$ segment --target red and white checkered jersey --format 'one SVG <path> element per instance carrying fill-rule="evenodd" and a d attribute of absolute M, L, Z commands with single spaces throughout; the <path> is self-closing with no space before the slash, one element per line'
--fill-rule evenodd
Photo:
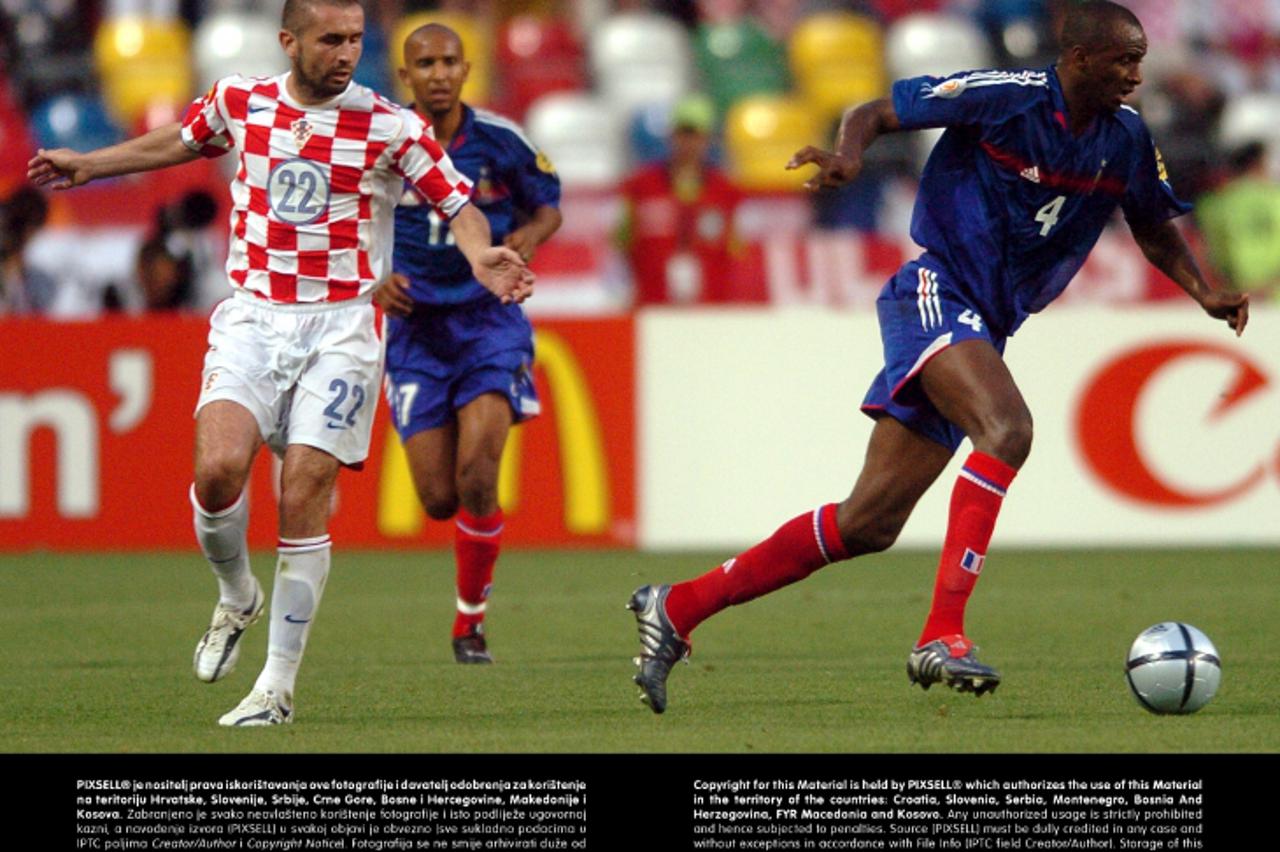
<path fill-rule="evenodd" d="M 434 138 L 432 130 L 419 117 L 354 82 L 342 94 L 319 106 L 302 106 L 288 95 L 285 74 L 271 78 L 226 77 L 189 107 L 182 124 L 182 139 L 187 146 L 211 158 L 238 148 L 239 166 L 232 182 L 231 242 L 226 271 L 233 285 L 277 304 L 335 302 L 369 294 L 390 270 L 394 230 L 393 210 L 408 180 L 447 217 L 452 217 L 468 200 L 472 182 L 457 170 Z"/>

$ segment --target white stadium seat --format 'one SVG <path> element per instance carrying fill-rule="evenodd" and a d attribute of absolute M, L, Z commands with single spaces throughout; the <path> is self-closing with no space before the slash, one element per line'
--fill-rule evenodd
<path fill-rule="evenodd" d="M 1274 149 L 1280 141 L 1280 93 L 1255 92 L 1238 96 L 1228 100 L 1219 122 L 1219 143 L 1225 149 L 1231 149 L 1252 141 L 1262 141 Z"/>
<path fill-rule="evenodd" d="M 671 104 L 693 89 L 694 66 L 689 36 L 682 26 L 672 19 L 655 13 L 635 12 L 618 14 L 607 18 L 590 33 L 588 47 L 590 65 L 597 93 L 616 111 L 625 123 L 640 106 L 656 103 Z"/>
<path fill-rule="evenodd" d="M 985 34 L 968 18 L 944 14 L 914 13 L 900 19 L 890 26 L 887 34 L 885 50 L 887 67 L 893 79 L 923 75 L 943 76 L 959 71 L 990 67 L 993 61 L 991 49 Z"/>
<path fill-rule="evenodd" d="M 194 33 L 193 58 L 197 76 L 198 94 L 204 94 L 216 80 L 234 73 L 247 77 L 274 75 L 287 69 L 288 61 L 280 47 L 278 39 L 279 21 L 262 13 L 225 11 L 212 14 L 203 19 Z"/>
<path fill-rule="evenodd" d="M 531 105 L 526 115 L 525 126 L 531 139 L 539 146 L 555 167 L 565 187 L 602 187 L 614 184 L 622 179 L 628 166 L 622 128 L 617 115 L 603 99 L 581 93 L 557 92 L 541 97 Z"/>
<path fill-rule="evenodd" d="M 890 26 L 886 38 L 885 55 L 890 77 L 894 80 L 923 75 L 945 76 L 960 71 L 991 67 L 994 60 L 985 34 L 969 19 L 948 14 L 915 13 L 903 17 Z M 921 168 L 941 133 L 938 129 L 914 133 L 913 148 L 917 163 Z"/>

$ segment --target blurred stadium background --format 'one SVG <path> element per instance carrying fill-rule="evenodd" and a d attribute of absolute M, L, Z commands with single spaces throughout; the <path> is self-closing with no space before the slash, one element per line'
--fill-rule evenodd
<path fill-rule="evenodd" d="M 907 234 L 914 182 L 933 137 L 919 133 L 880 141 L 862 178 L 845 191 L 809 196 L 781 165 L 801 145 L 829 144 L 842 107 L 885 94 L 892 79 L 918 73 L 1051 63 L 1054 27 L 1068 0 L 931 0 L 927 2 L 480 0 L 436 3 L 372 0 L 358 80 L 404 102 L 394 74 L 404 34 L 427 19 L 443 20 L 463 35 L 473 67 L 465 98 L 522 120 L 563 178 L 565 226 L 536 257 L 539 376 L 550 412 L 513 439 L 503 482 L 512 545 L 727 549 L 755 540 L 792 511 L 846 492 L 868 429 L 855 405 L 879 358 L 872 302 L 883 280 L 916 250 Z M 215 79 L 230 73 L 271 74 L 285 67 L 276 37 L 281 0 L 3 0 L 0 4 L 0 129 L 5 286 L 0 383 L 0 548 L 188 547 L 189 416 L 209 308 L 225 295 L 226 158 L 44 196 L 24 186 L 24 163 L 37 146 L 91 149 L 172 120 Z M 1186 232 L 1219 282 L 1256 291 L 1254 324 L 1239 342 L 1206 320 L 1145 262 L 1118 220 L 1065 296 L 1009 348 L 1038 422 L 1037 449 L 1001 522 L 1001 538 L 1022 545 L 1277 544 L 1277 480 L 1277 349 L 1267 295 L 1279 278 L 1280 13 L 1272 3 L 1134 0 L 1152 42 L 1138 105 L 1156 135 L 1177 192 L 1214 216 L 1185 217 Z M 673 208 L 629 196 L 630 174 L 669 155 L 672 109 L 702 95 L 711 160 L 733 187 L 729 205 L 695 207 L 692 245 L 667 232 L 636 244 L 643 222 L 672 230 Z M 423 525 L 390 431 L 375 441 L 372 471 L 345 478 L 337 540 L 370 547 L 444 544 L 444 525 Z M 632 256 L 665 257 L 683 251 L 704 260 L 701 278 L 641 283 Z M 940 487 L 906 531 L 905 543 L 934 547 L 943 515 Z M 259 501 L 254 541 L 271 544 L 271 501 Z M 138 521 L 137 494 L 156 494 L 155 516 Z M 267 462 L 254 488 L 271 492 Z M 47 358 L 51 347 L 77 357 Z"/>
<path fill-rule="evenodd" d="M 543 416 L 513 433 L 501 478 L 512 577 L 492 610 L 499 654 L 550 677 L 573 670 L 579 712 L 529 707 L 525 676 L 509 668 L 494 677 L 509 701 L 477 734 L 468 716 L 437 739 L 419 723 L 458 719 L 430 702 L 487 689 L 452 672 L 442 642 L 427 642 L 438 694 L 384 697 L 398 732 L 369 748 L 616 750 L 618 725 L 647 720 L 614 707 L 634 639 L 620 604 L 636 582 L 685 577 L 760 538 L 794 513 L 847 494 L 871 427 L 856 407 L 881 358 L 872 302 L 885 278 L 916 251 L 907 232 L 915 182 L 932 138 L 923 133 L 879 141 L 863 177 L 843 192 L 809 196 L 782 166 L 799 146 L 830 143 L 841 108 L 881 95 L 898 76 L 1051 63 L 1054 26 L 1067 0 L 832 1 L 371 0 L 359 81 L 403 102 L 394 74 L 404 33 L 431 18 L 460 31 L 473 66 L 466 99 L 521 120 L 561 174 L 565 226 L 534 260 L 539 292 L 527 306 L 536 323 Z M 1068 688 L 1034 693 L 1035 736 L 1006 739 L 1017 721 L 968 741 L 975 749 L 1277 749 L 1276 726 L 1257 727 L 1277 664 L 1275 643 L 1257 642 L 1280 599 L 1267 575 L 1280 540 L 1280 315 L 1267 303 L 1280 275 L 1280 5 L 1246 0 L 1132 0 L 1152 43 L 1138 100 L 1181 197 L 1198 202 L 1184 229 L 1216 281 L 1256 292 L 1252 325 L 1241 340 L 1205 318 L 1143 259 L 1118 220 L 1065 296 L 1010 344 L 1009 359 L 1037 418 L 1037 445 L 1002 514 L 995 545 L 1010 548 L 1005 578 L 994 568 L 974 606 L 1011 670 L 1034 674 L 1062 656 L 1043 624 L 1063 616 L 1089 634 Z M 220 747 L 199 738 L 221 697 L 170 696 L 172 677 L 207 610 L 187 504 L 194 404 L 209 309 L 225 295 L 226 163 L 204 162 L 46 196 L 24 187 L 25 163 L 37 147 L 97 148 L 173 120 L 219 76 L 284 70 L 276 38 L 281 0 L 0 0 L 0 260 L 0 572 L 5 578 L 6 716 L 23 720 L 16 749 Z M 866 560 L 877 581 L 850 585 L 837 571 L 706 629 L 710 637 L 761 630 L 724 662 L 770 683 L 721 685 L 709 664 L 673 688 L 740 721 L 741 729 L 706 723 L 668 748 L 952 749 L 943 697 L 911 710 L 910 730 L 863 736 L 900 692 L 900 646 L 924 608 L 951 478 L 944 475 L 903 534 L 906 553 Z M 350 575 L 333 594 L 368 624 L 418 618 L 415 549 L 429 550 L 422 596 L 439 626 L 447 622 L 450 526 L 424 522 L 384 413 L 366 471 L 343 474 L 332 532 Z M 1132 707 L 1116 672 L 1131 637 L 1152 622 L 1178 618 L 1204 628 L 1228 658 L 1246 644 L 1256 653 L 1248 681 L 1228 673 L 1220 712 L 1233 718 L 1211 737 L 1166 738 L 1167 727 L 1132 738 Z M 694 93 L 710 100 L 710 160 L 733 186 L 730 222 L 719 207 L 695 208 L 693 246 L 661 233 L 640 253 L 706 252 L 700 280 L 677 275 L 643 287 L 623 239 L 647 215 L 671 231 L 671 207 L 637 207 L 627 191 L 635 170 L 669 155 L 672 110 Z M 368 672 L 420 660 L 349 624 L 335 656 L 369 660 Z M 275 542 L 272 462 L 264 457 L 254 477 L 251 543 L 267 551 Z M 149 622 L 158 588 L 175 604 L 147 645 L 121 636 L 105 577 L 135 623 Z M 349 720 L 333 691 L 316 689 L 315 715 L 340 723 L 323 738 L 290 747 L 342 748 Z M 563 739 L 505 739 L 529 711 L 559 720 Z M 863 676 L 890 676 L 847 715 L 834 682 Z M 543 621 L 555 589 L 590 607 L 591 618 Z M 338 677 L 321 648 L 338 638 L 318 631 L 314 666 Z M 1083 740 L 1068 731 L 1109 724 L 1115 736 Z M 847 630 L 846 612 L 875 616 L 865 633 Z M 1012 719 L 1009 709 L 985 703 L 976 718 Z M 763 671 L 781 647 L 791 674 Z M 124 669 L 135 691 L 105 697 Z M 93 643 L 44 642 L 89 630 Z"/>
<path fill-rule="evenodd" d="M 811 198 L 795 193 L 801 177 L 779 168 L 798 146 L 829 142 L 841 109 L 883 94 L 896 77 L 993 66 L 1024 67 L 1052 62 L 1055 22 L 1070 0 L 623 0 L 459 0 L 440 2 L 371 0 L 359 81 L 404 102 L 394 74 L 404 34 L 430 16 L 461 32 L 473 65 L 466 99 L 521 120 L 558 168 L 566 189 L 566 226 L 541 257 L 542 292 L 530 311 L 545 314 L 617 314 L 653 301 L 808 304 L 857 309 L 867 307 L 888 272 L 913 251 L 907 232 L 915 176 L 933 138 L 926 134 L 876 145 L 865 177 L 844 191 Z M 0 4 L 0 140 L 6 153 L 0 172 L 0 199 L 9 199 L 22 184 L 25 160 L 35 147 L 95 148 L 176 119 L 190 101 L 226 73 L 271 74 L 286 65 L 276 39 L 280 0 L 6 0 Z M 202 164 L 53 197 L 45 224 L 15 204 L 6 231 L 35 230 L 19 240 L 40 282 L 29 286 L 31 309 L 60 318 L 90 318 L 110 309 L 137 313 L 149 306 L 207 309 L 225 294 L 221 270 L 227 192 L 215 164 Z M 1234 176 L 1233 159 L 1251 141 L 1274 148 L 1280 135 L 1280 14 L 1272 4 L 1233 0 L 1132 0 L 1152 43 L 1138 105 L 1160 144 L 1179 195 L 1198 200 Z M 714 106 L 713 157 L 745 195 L 733 218 L 734 250 L 725 270 L 699 287 L 636 295 L 624 255 L 615 251 L 619 189 L 633 168 L 666 155 L 672 106 L 693 91 L 707 95 Z M 1129 303 L 1171 297 L 1174 289 L 1144 268 L 1127 240 L 1105 240 L 1111 263 L 1087 269 L 1067 299 Z M 149 301 L 142 277 L 167 274 L 141 261 L 139 249 L 157 234 L 183 267 L 178 295 Z M 1280 267 L 1275 251 L 1258 253 L 1271 268 L 1251 273 L 1245 286 L 1271 285 Z"/>

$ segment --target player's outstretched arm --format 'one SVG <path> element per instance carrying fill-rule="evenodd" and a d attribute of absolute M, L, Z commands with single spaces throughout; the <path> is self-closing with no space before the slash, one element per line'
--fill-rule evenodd
<path fill-rule="evenodd" d="M 478 281 L 497 296 L 505 304 L 522 302 L 533 293 L 534 276 L 518 253 L 504 246 L 491 246 L 491 233 L 487 219 L 472 204 L 466 203 L 450 222 L 450 231 L 454 236 L 458 247 L 467 258 Z"/>
<path fill-rule="evenodd" d="M 842 118 L 835 152 L 830 152 L 810 145 L 797 152 L 785 166 L 789 171 L 810 164 L 818 165 L 819 172 L 804 183 L 804 187 L 810 190 L 842 186 L 856 179 L 862 168 L 863 152 L 881 135 L 901 130 L 901 126 L 891 99 L 883 98 L 847 110 Z"/>
<path fill-rule="evenodd" d="M 1240 336 L 1243 332 L 1248 320 L 1249 295 L 1213 289 L 1205 280 L 1184 238 L 1172 219 L 1155 225 L 1145 226 L 1131 226 L 1135 240 L 1148 260 L 1182 288 L 1212 317 L 1225 321 Z"/>
<path fill-rule="evenodd" d="M 119 144 L 84 153 L 66 149 L 41 150 L 28 162 L 28 179 L 38 186 L 46 186 L 55 190 L 63 190 L 82 185 L 96 179 L 158 169 L 191 161 L 201 156 L 182 142 L 181 124 L 175 122 Z"/>

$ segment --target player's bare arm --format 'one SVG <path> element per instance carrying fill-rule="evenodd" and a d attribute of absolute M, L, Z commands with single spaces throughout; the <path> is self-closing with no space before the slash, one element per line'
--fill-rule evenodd
<path fill-rule="evenodd" d="M 84 153 L 66 149 L 41 150 L 28 162 L 28 179 L 38 186 L 47 186 L 54 190 L 63 190 L 82 185 L 97 179 L 159 169 L 196 160 L 200 155 L 182 142 L 180 123 L 173 123 L 156 129 L 126 142 Z"/>
<path fill-rule="evenodd" d="M 558 208 L 550 205 L 544 205 L 537 208 L 528 222 L 507 235 L 503 242 L 505 246 L 517 252 L 527 262 L 531 260 L 537 247 L 551 237 L 559 228 L 562 222 L 562 216 Z"/>
<path fill-rule="evenodd" d="M 1223 320 L 1240 336 L 1243 332 L 1248 320 L 1249 295 L 1214 289 L 1205 280 L 1184 238 L 1173 220 L 1167 220 L 1156 225 L 1133 228 L 1134 238 L 1148 260 L 1200 304 L 1211 317 Z"/>
<path fill-rule="evenodd" d="M 476 279 L 505 303 L 520 303 L 532 295 L 534 277 L 518 253 L 504 246 L 491 246 L 491 232 L 487 218 L 469 203 L 462 207 L 450 222 L 450 229 L 459 248 L 470 262 Z"/>
<path fill-rule="evenodd" d="M 407 277 L 398 273 L 393 273 L 380 283 L 373 295 L 374 302 L 387 314 L 398 317 L 408 317 L 412 311 L 415 303 L 410 294 L 410 283 Z"/>
<path fill-rule="evenodd" d="M 891 100 L 885 97 L 847 110 L 842 117 L 835 153 L 808 145 L 796 153 L 785 167 L 790 171 L 808 164 L 818 165 L 819 172 L 804 183 L 804 188 L 815 191 L 825 187 L 838 187 L 853 181 L 861 173 L 863 153 L 879 136 L 900 130 L 901 126 Z"/>

